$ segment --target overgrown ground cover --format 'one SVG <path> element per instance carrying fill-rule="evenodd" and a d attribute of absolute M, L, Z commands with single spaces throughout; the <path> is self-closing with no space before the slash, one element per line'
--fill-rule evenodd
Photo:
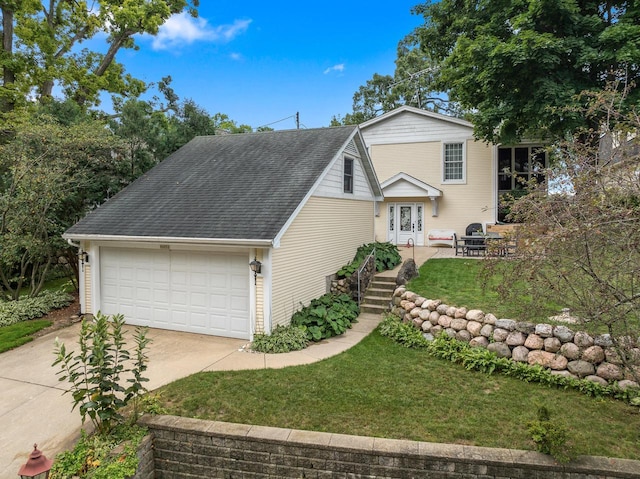
<path fill-rule="evenodd" d="M 557 390 L 508 378 L 467 371 L 459 365 L 431 358 L 423 351 L 404 348 L 375 332 L 343 354 L 314 364 L 274 370 L 199 373 L 170 384 L 159 391 L 162 404 L 172 414 L 225 421 L 349 434 L 506 448 L 534 449 L 524 424 L 535 418 L 538 402 L 546 405 L 555 417 L 566 422 L 569 428 L 569 441 L 575 453 L 638 459 L 640 451 L 640 415 L 637 408 L 612 400 L 596 400 L 574 391 Z"/>
<path fill-rule="evenodd" d="M 43 289 L 41 295 L 35 298 L 24 298 L 17 302 L 8 302 L 0 299 L 0 353 L 7 351 L 32 341 L 35 333 L 51 325 L 52 321 L 45 319 L 32 319 L 46 315 L 48 311 L 68 305 L 73 299 L 68 293 L 74 292 L 74 288 L 68 278 L 60 278 L 48 282 Z"/>

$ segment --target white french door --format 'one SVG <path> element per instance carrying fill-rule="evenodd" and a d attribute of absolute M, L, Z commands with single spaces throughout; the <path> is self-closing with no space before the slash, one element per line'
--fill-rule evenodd
<path fill-rule="evenodd" d="M 402 246 L 410 243 L 416 246 L 424 246 L 424 230 L 423 226 L 424 220 L 424 203 L 390 203 L 388 209 L 388 240 L 393 243 Z"/>

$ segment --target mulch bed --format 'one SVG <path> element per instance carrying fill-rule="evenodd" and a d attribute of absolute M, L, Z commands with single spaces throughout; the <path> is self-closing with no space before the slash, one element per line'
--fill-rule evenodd
<path fill-rule="evenodd" d="M 78 314 L 80 310 L 78 293 L 73 293 L 74 300 L 69 306 L 55 310 L 50 311 L 49 313 L 39 319 L 43 319 L 52 321 L 52 325 L 33 334 L 33 337 L 38 337 L 48 333 L 71 325 L 80 320 Z"/>

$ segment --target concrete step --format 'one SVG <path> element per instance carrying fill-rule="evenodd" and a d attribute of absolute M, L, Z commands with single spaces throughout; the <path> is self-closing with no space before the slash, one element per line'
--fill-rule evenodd
<path fill-rule="evenodd" d="M 396 286 L 395 280 L 394 282 L 389 282 L 379 281 L 378 279 L 374 278 L 369 286 L 374 288 L 391 290 L 391 291 L 395 290 Z"/>
<path fill-rule="evenodd" d="M 383 306 L 374 304 L 367 304 L 363 303 L 360 305 L 360 309 L 361 313 L 381 314 L 387 312 L 389 309 L 387 304 L 387 306 Z"/>
<path fill-rule="evenodd" d="M 379 297 L 383 297 L 388 298 L 392 295 L 394 290 L 393 289 L 385 288 L 378 288 L 373 285 L 369 288 L 368 288 L 366 292 L 366 296 Z"/>
<path fill-rule="evenodd" d="M 362 303 L 361 304 L 373 305 L 388 306 L 391 300 L 392 299 L 388 296 L 384 297 L 378 297 L 366 295 L 363 299 Z"/>
<path fill-rule="evenodd" d="M 393 276 L 383 276 L 377 275 L 375 276 L 374 277 L 374 281 L 377 281 L 381 283 L 390 283 L 394 285 L 395 285 L 397 279 Z"/>
<path fill-rule="evenodd" d="M 362 312 L 366 312 L 376 314 L 381 314 L 389 311 L 390 304 L 396 287 L 396 279 L 392 276 L 383 276 L 375 275 L 365 294 L 363 300 L 360 306 Z"/>

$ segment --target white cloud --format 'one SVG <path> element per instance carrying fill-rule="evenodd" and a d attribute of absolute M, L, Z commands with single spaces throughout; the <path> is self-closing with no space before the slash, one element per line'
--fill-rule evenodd
<path fill-rule="evenodd" d="M 343 72 L 345 68 L 345 64 L 343 63 L 339 64 L 337 64 L 326 69 L 323 72 L 325 75 L 331 73 L 332 71 Z"/>
<path fill-rule="evenodd" d="M 244 59 L 242 55 L 239 53 L 234 52 L 230 54 L 230 58 L 235 61 L 240 61 Z"/>
<path fill-rule="evenodd" d="M 160 28 L 158 34 L 153 38 L 152 47 L 155 50 L 159 50 L 168 49 L 190 44 L 199 41 L 218 43 L 226 43 L 230 41 L 247 30 L 252 20 L 236 20 L 231 24 L 215 26 L 209 25 L 207 20 L 201 17 L 195 18 L 191 16 L 188 13 L 184 12 L 179 14 L 171 16 Z"/>

